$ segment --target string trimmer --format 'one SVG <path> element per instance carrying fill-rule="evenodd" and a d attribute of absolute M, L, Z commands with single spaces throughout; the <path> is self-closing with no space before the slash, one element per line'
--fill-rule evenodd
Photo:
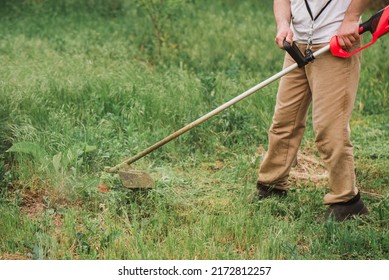
<path fill-rule="evenodd" d="M 341 48 L 338 42 L 338 38 L 335 36 L 331 39 L 330 44 L 320 49 L 313 53 L 308 54 L 304 56 L 295 44 L 291 45 L 285 41 L 284 46 L 285 50 L 292 56 L 296 63 L 284 69 L 278 73 L 246 91 L 182 128 L 149 147 L 143 151 L 113 167 L 106 167 L 105 171 L 111 173 L 118 173 L 123 186 L 130 188 L 152 188 L 154 184 L 153 180 L 149 174 L 145 172 L 131 169 L 130 165 L 141 158 L 171 141 L 186 132 L 228 108 L 234 104 L 251 95 L 260 89 L 277 80 L 297 68 L 302 67 L 311 62 L 317 57 L 329 51 L 335 56 L 346 58 L 351 56 L 368 47 L 376 42 L 378 38 L 389 32 L 389 5 L 375 14 L 368 20 L 360 25 L 359 32 L 361 34 L 367 32 L 372 33 L 372 40 L 363 46 L 349 53 Z"/>

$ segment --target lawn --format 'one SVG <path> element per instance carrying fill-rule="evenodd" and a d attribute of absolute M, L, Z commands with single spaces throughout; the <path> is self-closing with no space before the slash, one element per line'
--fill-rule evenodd
<path fill-rule="evenodd" d="M 324 220 L 325 205 L 321 202 L 327 190 L 325 174 L 314 143 L 310 120 L 291 182 L 291 191 L 287 198 L 252 202 L 258 166 L 267 145 L 267 132 L 273 113 L 277 83 L 272 84 L 133 164 L 134 168 L 148 172 L 155 180 L 155 187 L 148 191 L 136 191 L 123 188 L 117 176 L 104 172 L 104 166 L 112 166 L 144 149 L 281 70 L 283 53 L 274 43 L 275 28 L 271 1 L 200 0 L 196 1 L 89 0 L 45 1 L 1 1 L 0 14 L 0 259 L 260 259 L 389 259 L 389 94 L 389 65 L 385 59 L 389 53 L 389 36 L 384 37 L 363 52 L 363 63 L 359 91 L 351 125 L 358 185 L 371 214 L 341 223 Z M 365 20 L 374 12 L 367 11 Z"/>

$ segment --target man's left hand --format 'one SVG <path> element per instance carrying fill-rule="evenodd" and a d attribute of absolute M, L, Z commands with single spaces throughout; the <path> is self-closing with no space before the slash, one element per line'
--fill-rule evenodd
<path fill-rule="evenodd" d="M 343 49 L 348 49 L 352 47 L 354 43 L 360 40 L 359 29 L 359 22 L 357 21 L 349 21 L 345 20 L 342 24 L 338 31 L 337 35 L 339 44 Z"/>

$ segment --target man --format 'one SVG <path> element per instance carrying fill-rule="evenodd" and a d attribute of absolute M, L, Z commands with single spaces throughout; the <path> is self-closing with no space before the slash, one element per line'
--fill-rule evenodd
<path fill-rule="evenodd" d="M 315 136 L 315 144 L 329 172 L 329 184 L 330 192 L 324 196 L 324 203 L 329 206 L 326 216 L 341 221 L 354 215 L 367 214 L 368 212 L 355 185 L 355 181 L 353 147 L 350 141 L 350 133 L 349 122 L 353 108 L 357 90 L 360 71 L 360 55 L 355 55 L 347 59 L 335 57 L 328 53 L 316 58 L 314 62 L 293 71 L 282 78 L 279 85 L 275 110 L 272 123 L 269 132 L 269 142 L 268 151 L 260 166 L 257 187 L 257 193 L 260 199 L 270 196 L 287 196 L 288 186 L 287 179 L 292 164 L 295 159 L 304 133 L 309 105 L 312 103 L 312 113 Z M 285 40 L 291 44 L 294 40 L 302 52 L 307 51 L 315 51 L 327 45 L 333 35 L 337 35 L 341 47 L 347 50 L 360 45 L 360 37 L 358 32 L 361 14 L 368 5 L 369 0 L 321 0 L 274 0 L 274 14 L 277 27 L 275 42 L 281 49 Z M 296 62 L 287 53 L 284 62 L 284 68 Z"/>

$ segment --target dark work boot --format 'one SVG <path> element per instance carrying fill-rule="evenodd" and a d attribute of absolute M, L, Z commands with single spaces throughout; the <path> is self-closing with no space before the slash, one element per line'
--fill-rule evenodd
<path fill-rule="evenodd" d="M 342 202 L 331 204 L 328 209 L 326 213 L 326 219 L 330 218 L 334 218 L 337 221 L 343 221 L 352 217 L 352 216 L 359 215 L 365 215 L 369 213 L 368 209 L 367 209 L 362 200 L 359 193 L 355 196 L 355 197 L 350 200 L 346 202 Z"/>
<path fill-rule="evenodd" d="M 257 182 L 256 188 L 257 186 L 257 197 L 258 199 L 262 199 L 273 196 L 276 197 L 283 197 L 287 196 L 287 191 L 285 190 L 280 190 L 275 188 L 271 186 L 265 185 L 258 182 Z"/>

